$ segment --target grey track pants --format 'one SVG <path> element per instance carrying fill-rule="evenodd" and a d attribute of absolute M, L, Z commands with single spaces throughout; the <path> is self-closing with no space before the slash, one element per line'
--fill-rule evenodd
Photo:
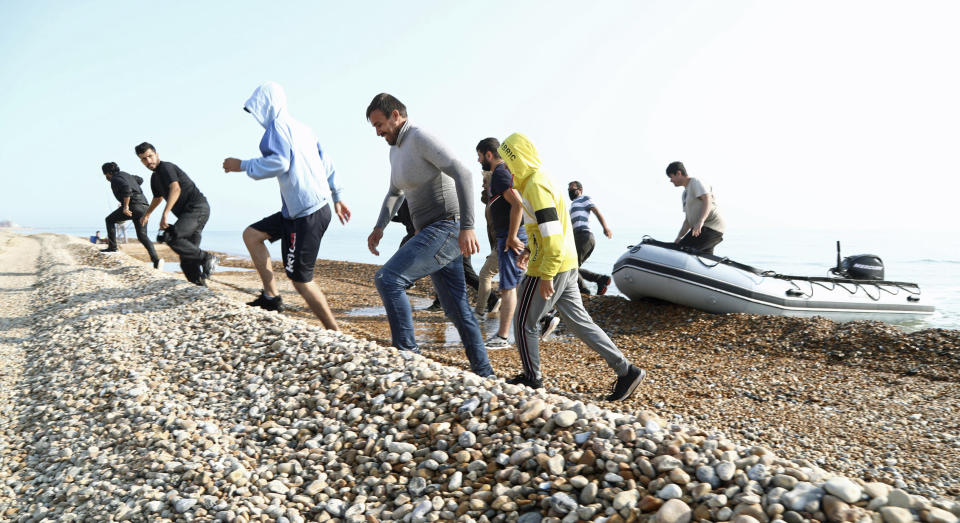
<path fill-rule="evenodd" d="M 629 367 L 628 361 L 602 329 L 597 326 L 585 310 L 577 284 L 578 270 L 572 269 L 554 277 L 553 282 L 555 293 L 549 300 L 545 300 L 539 293 L 540 278 L 526 275 L 519 286 L 517 310 L 514 320 L 514 331 L 525 375 L 529 378 L 542 379 L 540 368 L 539 343 L 540 329 L 539 321 L 546 311 L 553 309 L 557 311 L 568 329 L 602 357 L 618 376 L 626 375 Z"/>

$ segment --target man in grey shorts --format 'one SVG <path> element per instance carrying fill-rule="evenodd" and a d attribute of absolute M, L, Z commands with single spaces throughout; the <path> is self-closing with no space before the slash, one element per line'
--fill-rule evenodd
<path fill-rule="evenodd" d="M 474 198 L 470 171 L 452 155 L 446 146 L 426 131 L 408 122 L 406 107 L 392 95 L 381 93 L 374 97 L 366 111 L 366 118 L 390 146 L 391 172 L 389 190 L 384 200 L 378 220 L 368 239 L 368 248 L 375 255 L 385 227 L 403 202 L 407 201 L 411 217 L 417 232 L 376 272 L 375 283 L 384 305 L 391 330 L 392 342 L 397 349 L 420 352 L 415 337 L 411 308 L 405 290 L 416 280 L 429 275 L 445 313 L 458 329 L 472 371 L 481 376 L 493 376 L 479 327 L 467 299 L 462 256 L 479 252 L 479 244 L 474 232 Z"/>

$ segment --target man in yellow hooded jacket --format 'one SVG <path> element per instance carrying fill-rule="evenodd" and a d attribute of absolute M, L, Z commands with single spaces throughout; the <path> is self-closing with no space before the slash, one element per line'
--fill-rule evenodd
<path fill-rule="evenodd" d="M 563 193 L 552 178 L 542 168 L 537 150 L 527 137 L 515 132 L 500 145 L 499 152 L 514 178 L 514 186 L 521 194 L 525 227 L 529 242 L 517 262 L 518 266 L 526 267 L 526 274 L 519 287 L 517 310 L 514 322 L 515 335 L 524 371 L 507 382 L 538 388 L 542 387 L 539 352 L 540 319 L 548 310 L 555 309 L 573 333 L 601 356 L 617 375 L 613 391 L 605 398 L 609 401 L 623 400 L 630 396 L 645 376 L 646 372 L 630 363 L 601 328 L 597 326 L 584 308 L 578 285 L 578 259 L 570 217 Z M 519 224 L 511 223 L 510 244 L 515 244 L 519 240 L 514 241 Z"/>

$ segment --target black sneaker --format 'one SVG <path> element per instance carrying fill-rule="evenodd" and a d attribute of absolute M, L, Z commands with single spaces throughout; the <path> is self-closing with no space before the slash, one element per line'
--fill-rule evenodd
<path fill-rule="evenodd" d="M 628 398 L 635 390 L 639 384 L 646 376 L 646 371 L 631 364 L 626 375 L 618 377 L 615 383 L 613 392 L 605 398 L 608 401 L 619 401 Z"/>
<path fill-rule="evenodd" d="M 506 383 L 514 385 L 524 385 L 533 389 L 539 389 L 543 387 L 542 380 L 528 378 L 524 373 L 521 373 L 516 376 L 512 378 L 506 380 Z"/>
<path fill-rule="evenodd" d="M 118 252 L 118 248 L 114 247 L 107 247 L 109 248 L 102 249 L 98 252 L 103 253 L 113 253 Z"/>
<path fill-rule="evenodd" d="M 423 310 L 430 311 L 442 311 L 442 306 L 438 299 L 435 299 L 432 304 L 428 307 Z"/>
<path fill-rule="evenodd" d="M 284 308 L 283 306 L 282 297 L 278 296 L 272 298 L 268 298 L 261 293 L 255 300 L 247 303 L 247 305 L 262 308 L 268 311 L 282 312 Z"/>
<path fill-rule="evenodd" d="M 559 316 L 549 314 L 540 319 L 541 332 L 540 339 L 544 340 L 554 332 L 559 324 L 560 320 Z"/>
<path fill-rule="evenodd" d="M 218 260 L 216 256 L 215 256 L 210 253 L 205 253 L 202 266 L 203 274 L 203 278 L 210 278 L 215 271 L 218 264 Z"/>
<path fill-rule="evenodd" d="M 607 291 L 612 279 L 610 276 L 603 276 L 603 279 L 598 284 L 597 295 L 604 295 Z"/>

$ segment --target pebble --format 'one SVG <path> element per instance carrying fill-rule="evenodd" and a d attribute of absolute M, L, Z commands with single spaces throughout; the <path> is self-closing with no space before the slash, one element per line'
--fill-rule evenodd
<path fill-rule="evenodd" d="M 956 523 L 960 521 L 960 517 L 944 509 L 935 507 L 931 507 L 927 512 L 923 520 L 928 523 Z"/>
<path fill-rule="evenodd" d="M 629 490 L 623 491 L 615 495 L 613 499 L 613 508 L 618 511 L 625 508 L 629 509 L 636 505 L 639 500 L 640 491 L 633 489 Z"/>
<path fill-rule="evenodd" d="M 534 398 L 526 403 L 518 417 L 518 420 L 523 423 L 527 423 L 538 417 L 546 407 L 544 401 L 538 398 Z"/>
<path fill-rule="evenodd" d="M 832 477 L 823 484 L 823 489 L 827 492 L 847 503 L 855 503 L 860 500 L 863 494 L 863 489 L 851 480 L 845 477 Z"/>
<path fill-rule="evenodd" d="M 672 484 L 668 484 L 658 491 L 656 494 L 657 497 L 664 500 L 678 499 L 682 497 L 683 493 L 681 489 L 678 485 Z"/>
<path fill-rule="evenodd" d="M 278 494 L 285 494 L 289 491 L 288 487 L 278 480 L 273 480 L 266 484 L 266 489 L 271 492 Z"/>
<path fill-rule="evenodd" d="M 706 465 L 701 465 L 696 468 L 695 475 L 698 481 L 709 484 L 714 488 L 720 485 L 720 480 L 717 476 L 714 468 Z"/>
<path fill-rule="evenodd" d="M 566 514 L 575 511 L 578 506 L 577 502 L 567 494 L 560 492 L 549 497 L 548 499 L 550 506 L 560 514 Z"/>
<path fill-rule="evenodd" d="M 750 523 L 873 519 L 957 523 L 955 502 L 925 498 L 879 482 L 862 482 L 827 470 L 840 451 L 825 458 L 776 455 L 757 440 L 764 434 L 751 427 L 738 439 L 686 426 L 687 418 L 667 411 L 613 412 L 582 399 L 508 385 L 347 335 L 312 327 L 286 316 L 255 310 L 174 278 L 90 253 L 88 265 L 79 264 L 85 245 L 47 248 L 41 254 L 34 291 L 43 299 L 23 311 L 31 332 L 20 345 L 32 357 L 19 362 L 7 357 L 0 381 L 0 398 L 19 409 L 15 433 L 1 425 L 4 461 L 0 466 L 0 519 L 88 520 L 97 518 L 299 522 L 309 519 L 371 523 L 375 521 L 518 521 L 634 520 L 656 513 L 656 521 L 686 523 L 696 518 Z M 903 455 L 873 459 L 878 467 L 902 467 Z M 143 500 L 131 506 L 113 500 Z M 935 420 L 927 414 L 917 423 Z"/>
<path fill-rule="evenodd" d="M 427 487 L 427 483 L 425 479 L 418 476 L 416 476 L 410 479 L 407 490 L 413 498 L 418 498 L 423 494 Z"/>
<path fill-rule="evenodd" d="M 553 415 L 553 419 L 554 423 L 559 427 L 565 428 L 572 426 L 576 422 L 577 418 L 576 412 L 569 410 L 562 410 Z"/>
<path fill-rule="evenodd" d="M 176 512 L 181 514 L 186 512 L 190 510 L 193 506 L 197 504 L 197 500 L 190 498 L 183 498 L 176 501 L 174 505 Z"/>
<path fill-rule="evenodd" d="M 596 500 L 597 495 L 599 491 L 599 487 L 597 483 L 591 482 L 584 487 L 581 491 L 580 496 L 580 502 L 586 505 L 593 504 Z"/>
<path fill-rule="evenodd" d="M 411 513 L 411 517 L 413 520 L 417 520 L 426 516 L 429 512 L 433 510 L 433 504 L 427 500 L 423 500 L 416 505 Z"/>
<path fill-rule="evenodd" d="M 465 448 L 470 448 L 475 445 L 477 440 L 476 435 L 469 431 L 464 431 L 458 438 L 458 444 Z"/>
<path fill-rule="evenodd" d="M 911 512 L 905 508 L 894 506 L 887 506 L 880 509 L 880 513 L 884 522 L 885 523 L 909 523 L 915 520 Z"/>
<path fill-rule="evenodd" d="M 455 471 L 451 476 L 448 482 L 447 489 L 452 492 L 457 491 L 461 488 L 463 477 L 462 471 Z"/>
<path fill-rule="evenodd" d="M 736 466 L 732 463 L 728 461 L 721 461 L 714 466 L 717 478 L 722 482 L 727 482 L 731 480 L 733 476 L 736 471 Z"/>
<path fill-rule="evenodd" d="M 678 499 L 672 499 L 665 502 L 656 513 L 656 523 L 689 523 L 693 517 L 693 512 L 687 504 Z"/>
<path fill-rule="evenodd" d="M 907 508 L 913 508 L 915 504 L 911 495 L 901 489 L 893 489 L 886 495 L 888 505 L 896 507 Z"/>
<path fill-rule="evenodd" d="M 823 495 L 822 489 L 808 482 L 800 482 L 790 491 L 784 494 L 781 499 L 785 506 L 791 510 L 799 512 L 801 511 L 812 512 L 816 511 Z"/>
<path fill-rule="evenodd" d="M 570 485 L 578 489 L 582 489 L 589 483 L 588 479 L 581 475 L 577 475 L 569 478 Z"/>
<path fill-rule="evenodd" d="M 666 472 L 683 466 L 682 462 L 673 456 L 667 455 L 661 455 L 655 457 L 651 462 L 658 472 Z"/>
<path fill-rule="evenodd" d="M 335 498 L 328 500 L 324 506 L 324 510 L 333 517 L 338 518 L 343 517 L 346 511 L 346 504 L 342 500 Z"/>

